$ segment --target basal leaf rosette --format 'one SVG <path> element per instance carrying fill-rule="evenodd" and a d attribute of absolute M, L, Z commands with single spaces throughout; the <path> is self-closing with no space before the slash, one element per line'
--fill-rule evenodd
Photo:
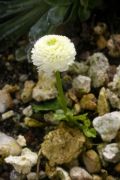
<path fill-rule="evenodd" d="M 42 70 L 43 71 L 49 74 L 57 71 L 62 72 L 68 70 L 69 66 L 74 63 L 76 52 L 74 45 L 71 41 L 70 39 L 65 36 L 57 35 L 46 35 L 37 40 L 37 41 L 34 45 L 33 49 L 32 50 L 32 56 L 31 56 L 33 64 L 36 66 L 37 66 L 38 72 Z"/>

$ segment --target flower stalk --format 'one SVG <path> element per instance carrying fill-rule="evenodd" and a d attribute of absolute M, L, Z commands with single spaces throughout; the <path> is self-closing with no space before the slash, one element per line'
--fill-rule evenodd
<path fill-rule="evenodd" d="M 67 104 L 64 94 L 63 90 L 62 83 L 60 75 L 60 72 L 58 71 L 57 70 L 55 74 L 56 78 L 56 82 L 58 93 L 58 100 L 65 114 L 67 113 Z"/>

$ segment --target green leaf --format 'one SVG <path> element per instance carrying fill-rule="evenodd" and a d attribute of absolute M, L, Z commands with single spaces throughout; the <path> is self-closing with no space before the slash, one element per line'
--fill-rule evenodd
<path fill-rule="evenodd" d="M 37 22 L 30 30 L 29 34 L 29 38 L 31 42 L 34 42 L 39 38 L 44 35 L 49 34 L 54 32 L 55 28 L 63 22 L 65 13 L 66 13 L 67 9 L 67 7 L 61 6 L 57 7 L 56 7 L 49 9 L 49 11 L 44 14 Z"/>
<path fill-rule="evenodd" d="M 32 26 L 29 32 L 29 40 L 33 43 L 39 38 L 45 35 L 53 32 L 55 27 L 48 22 L 47 20 L 48 12 L 46 12 L 37 22 L 36 24 Z"/>
<path fill-rule="evenodd" d="M 56 6 L 52 8 L 48 11 L 48 14 L 47 18 L 48 22 L 52 25 L 58 25 L 62 23 L 64 19 L 64 17 L 68 9 L 68 7 L 66 6 Z"/>
<path fill-rule="evenodd" d="M 23 14 L 23 13 L 20 14 L 12 18 L 4 23 L 0 25 L 0 49 L 1 51 L 8 47 L 9 46 L 10 46 L 19 38 L 28 31 L 31 26 L 37 21 L 40 16 L 41 18 L 41 15 L 45 12 L 48 7 L 44 4 L 41 5 L 43 5 L 40 11 L 39 7 L 37 8 L 32 9 L 32 12 L 31 10 Z"/>
<path fill-rule="evenodd" d="M 97 134 L 95 129 L 93 128 L 87 128 L 83 126 L 82 128 L 83 132 L 86 136 L 90 138 L 91 136 L 91 138 L 95 138 Z"/>
<path fill-rule="evenodd" d="M 24 11 L 27 11 L 32 8 L 33 10 L 33 8 L 38 6 L 39 4 L 40 2 L 41 4 L 41 0 L 33 0 L 35 1 L 31 0 L 14 0 L 12 1 L 0 1 L 0 19 L 14 14 Z"/>
<path fill-rule="evenodd" d="M 60 5 L 69 5 L 73 2 L 75 1 L 73 0 L 45 0 L 45 2 L 53 6 Z"/>
<path fill-rule="evenodd" d="M 90 10 L 82 7 L 80 7 L 78 11 L 78 14 L 81 21 L 83 21 L 87 20 L 90 16 Z"/>
<path fill-rule="evenodd" d="M 57 100 L 56 99 L 54 100 L 43 102 L 41 104 L 37 105 L 33 104 L 32 107 L 33 111 L 37 113 L 41 111 L 47 111 L 51 110 L 56 111 L 54 110 L 60 109 L 60 106 Z"/>
<path fill-rule="evenodd" d="M 67 120 L 66 115 L 65 115 L 63 110 L 59 110 L 55 112 L 53 118 L 55 121 L 61 121 L 62 120 L 66 121 Z"/>

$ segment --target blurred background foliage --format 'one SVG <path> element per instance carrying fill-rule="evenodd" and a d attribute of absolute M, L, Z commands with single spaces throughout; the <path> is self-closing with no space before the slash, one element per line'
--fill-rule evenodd
<path fill-rule="evenodd" d="M 103 2 L 103 0 L 4 0 L 0 1 L 0 51 L 4 51 L 7 48 L 11 46 L 23 35 L 28 32 L 29 35 L 29 39 L 30 43 L 34 43 L 38 38 L 46 34 L 54 33 L 57 27 L 62 24 L 66 24 L 67 23 L 76 21 L 78 18 L 81 22 L 87 20 L 90 16 L 93 10 L 98 9 L 102 7 L 103 8 L 104 7 Z"/>

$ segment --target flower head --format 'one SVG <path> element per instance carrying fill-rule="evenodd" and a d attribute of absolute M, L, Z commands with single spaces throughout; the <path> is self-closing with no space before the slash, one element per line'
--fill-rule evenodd
<path fill-rule="evenodd" d="M 38 70 L 39 71 L 43 70 L 44 72 L 49 73 L 50 73 L 58 71 L 62 72 L 67 70 L 69 66 L 70 65 L 74 62 L 75 58 L 76 52 L 74 45 L 70 40 L 70 39 L 64 36 L 58 35 L 47 35 L 37 40 L 32 50 L 32 58 L 31 56 L 34 65 L 37 66 Z"/>

